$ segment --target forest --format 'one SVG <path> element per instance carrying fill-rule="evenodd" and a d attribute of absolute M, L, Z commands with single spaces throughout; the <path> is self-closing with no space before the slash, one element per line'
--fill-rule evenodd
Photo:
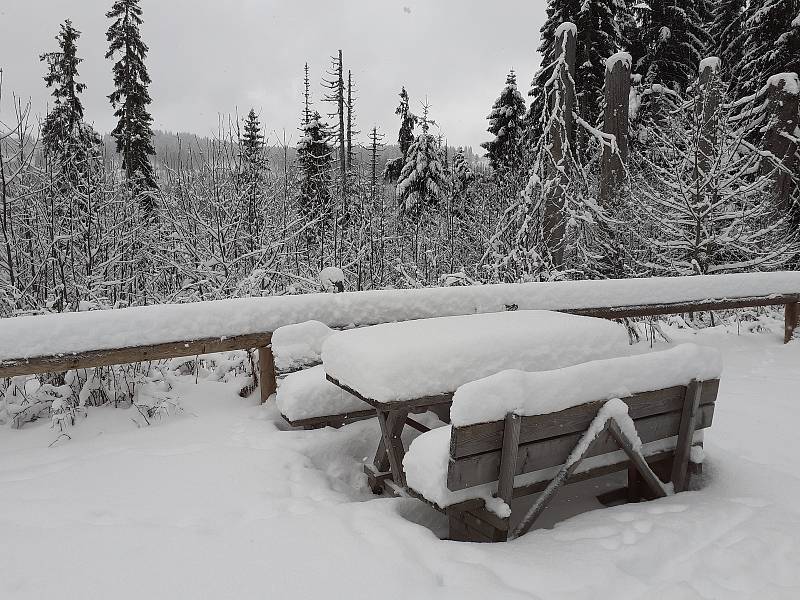
<path fill-rule="evenodd" d="M 449 147 L 423 90 L 408 91 L 397 81 L 396 131 L 386 132 L 358 123 L 358 85 L 339 50 L 318 83 L 306 63 L 304 94 L 298 101 L 299 143 L 269 138 L 256 110 L 222 123 L 216 138 L 202 141 L 181 135 L 156 155 L 140 0 L 116 0 L 108 13 L 108 60 L 116 85 L 108 100 L 118 122 L 109 143 L 83 119 L 80 30 L 67 19 L 40 57 L 52 103 L 40 123 L 30 107 L 0 88 L 0 102 L 13 104 L 14 120 L 0 124 L 0 199 L 2 206 L 0 264 L 0 316 L 320 291 L 318 273 L 327 266 L 343 269 L 347 291 L 506 282 L 708 274 L 798 268 L 800 215 L 800 1 L 686 0 L 549 0 L 538 51 L 541 65 L 526 94 L 514 72 L 498 73 L 501 93 L 488 113 L 484 160 L 468 149 Z"/>

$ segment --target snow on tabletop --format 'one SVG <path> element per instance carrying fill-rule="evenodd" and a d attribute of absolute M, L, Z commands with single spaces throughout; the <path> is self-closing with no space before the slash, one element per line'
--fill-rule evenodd
<path fill-rule="evenodd" d="M 668 350 L 632 356 L 593 361 L 548 371 L 532 372 L 509 370 L 463 385 L 455 393 L 451 410 L 452 425 L 461 426 L 501 420 L 510 412 L 526 416 L 548 414 L 589 402 L 627 397 L 637 393 L 688 384 L 693 378 L 702 381 L 720 378 L 722 370 L 721 357 L 715 349 L 691 344 L 684 344 Z"/>
<path fill-rule="evenodd" d="M 632 61 L 632 57 L 630 53 L 626 52 L 618 52 L 609 57 L 605 62 L 607 72 L 608 71 L 612 71 L 617 63 L 623 63 L 627 69 L 630 69 Z"/>
<path fill-rule="evenodd" d="M 600 358 L 624 355 L 629 349 L 627 332 L 622 325 L 607 320 L 546 311 L 515 311 L 510 312 L 438 318 L 387 324 L 341 332 L 325 341 L 322 352 L 323 366 L 329 375 L 368 398 L 381 402 L 414 399 L 454 391 L 463 384 L 507 369 L 548 370 Z"/>
<path fill-rule="evenodd" d="M 506 305 L 515 305 L 522 309 L 563 310 L 695 301 L 708 299 L 762 296 L 800 292 L 800 271 L 667 278 L 503 284 L 406 290 L 394 290 L 234 299 L 183 304 L 172 304 L 109 310 L 20 317 L 0 319 L 0 361 L 210 338 L 272 332 L 283 326 L 317 319 L 331 327 L 372 324 L 443 316 L 504 311 Z"/>
<path fill-rule="evenodd" d="M 290 421 L 294 421 L 331 415 L 338 415 L 356 411 L 369 410 L 371 407 L 359 399 L 347 393 L 328 381 L 322 365 L 289 374 L 283 381 L 277 392 L 276 401 L 279 411 Z"/>
<path fill-rule="evenodd" d="M 285 371 L 319 363 L 320 359 L 322 343 L 335 332 L 325 324 L 318 321 L 307 321 L 302 323 L 280 327 L 272 335 L 272 351 L 274 356 L 276 368 L 280 371 Z"/>

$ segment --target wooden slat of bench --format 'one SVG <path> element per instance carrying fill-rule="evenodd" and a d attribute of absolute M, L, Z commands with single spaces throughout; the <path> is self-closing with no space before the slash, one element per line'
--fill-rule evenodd
<path fill-rule="evenodd" d="M 517 475 L 563 465 L 584 432 L 578 432 L 538 441 L 520 446 L 517 462 Z M 498 480 L 501 460 L 501 450 L 466 457 L 450 462 L 448 473 L 448 489 L 455 491 Z M 643 444 L 676 436 L 678 435 L 682 415 L 681 410 L 636 420 L 636 427 Z M 588 456 L 595 456 L 619 450 L 617 443 L 606 433 L 599 439 Z M 697 421 L 697 430 L 711 426 L 715 404 L 701 406 Z"/>
<path fill-rule="evenodd" d="M 520 443 L 524 444 L 561 435 L 583 431 L 587 428 L 605 401 L 598 401 L 546 415 L 523 417 L 520 433 Z M 456 459 L 501 449 L 503 442 L 504 421 L 452 428 L 450 456 Z M 649 416 L 682 410 L 686 386 L 677 386 L 666 389 L 636 394 L 623 400 L 629 407 L 629 414 L 634 420 Z M 701 405 L 715 403 L 720 380 L 704 382 L 702 395 L 700 401 Z"/>

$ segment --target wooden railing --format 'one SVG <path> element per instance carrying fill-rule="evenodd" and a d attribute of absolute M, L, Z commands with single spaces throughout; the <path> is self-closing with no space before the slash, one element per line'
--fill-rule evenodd
<path fill-rule="evenodd" d="M 280 317 L 264 318 L 264 331 L 240 331 L 246 327 L 258 327 L 248 320 L 246 326 L 239 322 L 232 323 L 233 334 L 162 341 L 155 334 L 136 336 L 136 319 L 160 317 L 157 307 L 0 319 L 0 378 L 191 356 L 242 349 L 258 349 L 261 397 L 264 402 L 276 389 L 274 362 L 270 346 L 272 333 L 276 327 L 311 319 L 320 320 L 333 327 L 374 324 L 423 318 L 520 309 L 542 309 L 610 319 L 616 319 L 768 306 L 785 306 L 785 342 L 791 340 L 800 318 L 800 273 L 762 273 L 739 276 L 723 281 L 712 276 L 628 281 L 619 283 L 630 296 L 631 303 L 597 301 L 596 295 L 608 299 L 608 291 L 615 289 L 615 282 L 569 282 L 374 292 L 238 300 L 170 306 L 169 320 L 186 313 L 188 319 L 197 318 L 198 312 L 218 310 L 232 317 L 248 310 L 266 314 L 283 311 Z M 131 345 L 121 345 L 114 341 L 128 336 L 116 335 L 94 340 L 95 347 L 79 348 L 80 344 L 59 342 L 59 335 L 74 334 L 100 320 L 109 331 L 116 316 L 131 332 Z M 44 348 L 50 322 L 60 327 L 53 334 L 51 355 L 40 352 L 32 356 L 22 338 L 39 335 L 30 348 Z M 670 302 L 654 302 L 652 289 L 666 281 L 670 287 L 655 288 Z M 723 292 L 727 290 L 761 291 L 744 295 L 726 293 L 713 298 L 709 292 Z"/>

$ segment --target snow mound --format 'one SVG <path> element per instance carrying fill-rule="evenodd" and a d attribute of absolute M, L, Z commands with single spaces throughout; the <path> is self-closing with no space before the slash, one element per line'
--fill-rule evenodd
<path fill-rule="evenodd" d="M 623 326 L 607 320 L 543 311 L 515 311 L 508 312 L 429 319 L 389 324 L 342 332 L 327 339 L 323 345 L 322 357 L 325 370 L 331 376 L 364 396 L 380 402 L 413 399 L 455 391 L 461 385 L 508 369 L 533 370 L 548 370 L 597 359 L 623 355 L 629 349 L 627 333 Z"/>
<path fill-rule="evenodd" d="M 280 327 L 272 335 L 272 348 L 276 369 L 283 371 L 299 369 L 307 366 L 319 364 L 321 360 L 321 350 L 323 342 L 336 332 L 320 321 L 308 321 L 302 323 Z"/>
<path fill-rule="evenodd" d="M 669 350 L 633 356 L 594 361 L 542 372 L 504 371 L 462 386 L 456 391 L 451 411 L 452 425 L 459 426 L 502 420 L 510 412 L 526 416 L 548 414 L 593 401 L 627 397 L 637 393 L 688 384 L 693 379 L 702 381 L 720 378 L 723 363 L 717 350 L 692 344 L 684 344 Z"/>
<path fill-rule="evenodd" d="M 341 389 L 327 380 L 323 366 L 318 366 L 290 374 L 283 381 L 277 392 L 276 400 L 278 408 L 283 416 L 290 421 L 296 421 L 306 419 L 366 410 L 372 408 L 359 399 Z"/>
<path fill-rule="evenodd" d="M 324 291 L 330 293 L 335 293 L 344 292 L 345 277 L 343 271 L 337 267 L 326 267 L 320 272 L 319 277 L 320 283 Z"/>

